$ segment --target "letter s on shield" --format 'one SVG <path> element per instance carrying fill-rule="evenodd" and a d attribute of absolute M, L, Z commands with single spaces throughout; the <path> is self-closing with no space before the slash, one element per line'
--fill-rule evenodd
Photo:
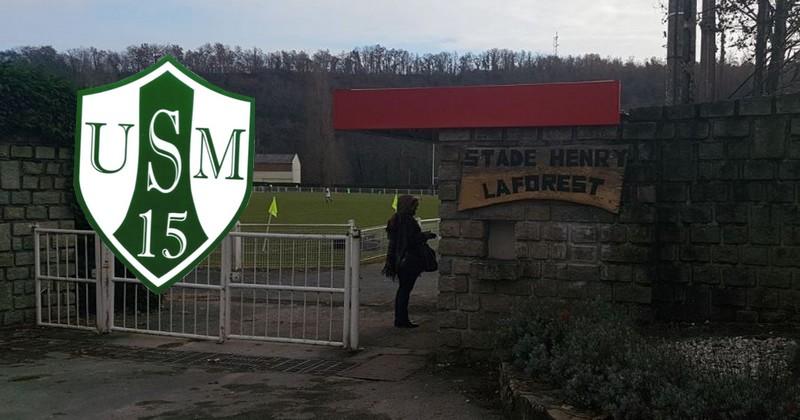
<path fill-rule="evenodd" d="M 74 185 L 78 201 L 91 225 L 120 262 L 154 293 L 161 293 L 184 276 L 218 247 L 222 239 L 231 229 L 248 203 L 251 193 L 254 146 L 254 99 L 227 92 L 194 74 L 171 57 L 165 57 L 152 66 L 133 76 L 112 84 L 79 92 L 75 146 Z"/>

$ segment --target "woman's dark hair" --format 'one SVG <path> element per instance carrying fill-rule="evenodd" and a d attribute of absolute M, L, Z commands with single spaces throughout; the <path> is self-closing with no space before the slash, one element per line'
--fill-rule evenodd
<path fill-rule="evenodd" d="M 393 229 L 397 223 L 398 218 L 404 215 L 414 216 L 418 204 L 418 200 L 416 197 L 409 195 L 403 195 L 398 198 L 397 209 L 396 213 L 388 220 L 387 225 L 387 230 L 393 230 Z"/>

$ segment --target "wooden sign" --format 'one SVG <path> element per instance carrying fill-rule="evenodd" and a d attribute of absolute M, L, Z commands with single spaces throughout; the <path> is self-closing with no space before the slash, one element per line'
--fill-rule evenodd
<path fill-rule="evenodd" d="M 458 210 L 462 210 L 527 199 L 547 199 L 573 202 L 602 208 L 618 214 L 628 149 L 626 145 L 606 147 L 593 146 L 494 148 L 469 148 L 465 150 L 462 165 L 462 176 Z"/>

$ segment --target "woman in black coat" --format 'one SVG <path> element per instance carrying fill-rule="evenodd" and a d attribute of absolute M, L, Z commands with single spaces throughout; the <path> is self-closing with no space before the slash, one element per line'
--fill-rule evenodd
<path fill-rule="evenodd" d="M 437 237 L 431 232 L 422 232 L 418 223 L 414 217 L 419 204 L 418 200 L 414 196 L 404 195 L 398 198 L 397 211 L 388 222 L 386 229 L 389 240 L 386 263 L 383 270 L 384 275 L 398 279 L 399 283 L 395 301 L 395 313 L 394 326 L 400 328 L 414 328 L 418 326 L 410 321 L 408 315 L 408 307 L 410 295 L 417 279 L 424 269 L 420 252 L 420 246 L 428 240 Z"/>

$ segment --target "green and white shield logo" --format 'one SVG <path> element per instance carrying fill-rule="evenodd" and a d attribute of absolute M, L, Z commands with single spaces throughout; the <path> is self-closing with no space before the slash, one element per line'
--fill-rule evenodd
<path fill-rule="evenodd" d="M 117 257 L 152 291 L 160 293 L 180 279 L 216 248 L 233 226 L 249 200 L 251 190 L 254 143 L 254 102 L 251 98 L 227 92 L 198 77 L 169 56 L 140 73 L 116 83 L 79 92 L 76 136 L 74 185 L 78 201 L 91 225 Z"/>

